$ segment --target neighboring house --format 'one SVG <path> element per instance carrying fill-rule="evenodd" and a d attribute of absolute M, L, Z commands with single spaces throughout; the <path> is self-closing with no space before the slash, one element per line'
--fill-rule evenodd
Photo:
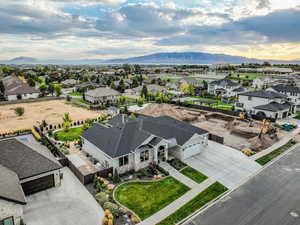
<path fill-rule="evenodd" d="M 165 116 L 155 118 L 142 116 L 136 119 L 131 119 L 123 115 L 119 115 L 113 118 L 109 123 L 112 127 L 107 127 L 100 124 L 96 124 L 87 130 L 82 134 L 83 150 L 87 152 L 99 161 L 101 165 L 107 168 L 112 168 L 117 169 L 120 174 L 131 170 L 137 171 L 148 166 L 151 163 L 158 163 L 167 160 L 170 156 L 179 158 L 183 160 L 199 153 L 208 145 L 208 132 L 184 122 Z"/>
<path fill-rule="evenodd" d="M 260 91 L 248 92 L 242 93 L 238 95 L 238 100 L 234 108 L 239 111 L 246 111 L 252 115 L 256 115 L 262 118 L 266 118 L 279 119 L 286 118 L 289 114 L 295 112 L 295 107 L 292 103 L 288 102 L 287 96 L 273 91 L 266 91 L 262 90 Z"/>
<path fill-rule="evenodd" d="M 113 117 L 119 114 L 120 113 L 120 109 L 117 107 L 111 106 L 106 110 L 109 116 L 110 115 Z"/>
<path fill-rule="evenodd" d="M 193 85 L 191 86 L 198 87 L 203 87 L 203 83 L 202 80 L 199 80 L 195 78 L 187 78 L 189 77 L 181 79 L 177 82 L 177 83 L 179 87 L 184 84 Z"/>
<path fill-rule="evenodd" d="M 168 90 L 164 87 L 160 86 L 156 84 L 150 84 L 152 85 L 147 85 L 148 94 L 149 93 L 157 93 L 161 92 L 166 93 L 167 91 Z M 135 95 L 140 96 L 143 88 L 143 86 L 140 86 L 136 88 L 133 88 L 134 92 L 135 90 Z"/>
<path fill-rule="evenodd" d="M 281 85 L 291 85 L 296 83 L 296 79 L 293 77 L 286 77 L 280 76 L 282 77 L 271 77 L 257 78 L 253 80 L 252 88 L 253 87 L 259 89 L 264 89 L 272 86 Z"/>
<path fill-rule="evenodd" d="M 231 97 L 236 96 L 236 91 L 232 91 L 235 90 L 240 90 L 238 89 L 242 86 L 241 85 L 232 81 L 228 79 L 223 79 L 219 80 L 213 81 L 208 84 L 208 93 L 212 95 L 218 95 L 225 97 Z"/>
<path fill-rule="evenodd" d="M 288 99 L 288 101 L 295 105 L 297 111 L 300 111 L 300 88 L 295 86 L 285 85 L 278 85 L 271 87 L 266 90 L 274 91 L 285 95 L 286 95 Z"/>
<path fill-rule="evenodd" d="M 290 68 L 281 68 L 272 67 L 268 68 L 241 68 L 237 70 L 237 72 L 246 73 L 256 73 L 273 74 L 288 74 L 293 73 L 293 70 Z"/>
<path fill-rule="evenodd" d="M 122 95 L 117 91 L 108 87 L 101 87 L 93 90 L 88 91 L 85 93 L 85 97 L 86 101 L 90 102 L 94 104 L 104 104 L 108 102 L 116 102 L 119 95 L 120 96 Z"/>
<path fill-rule="evenodd" d="M 35 89 L 36 88 L 31 87 L 26 83 L 25 83 L 16 77 L 12 76 L 9 76 L 2 79 L 5 89 L 4 97 L 9 101 L 16 100 L 27 99 L 31 99 L 38 98 L 40 93 L 39 90 Z"/>
<path fill-rule="evenodd" d="M 95 83 L 91 81 L 86 81 L 88 82 L 81 83 L 76 85 L 75 87 L 75 91 L 80 91 L 78 92 L 86 91 L 91 89 L 95 89 L 101 86 L 102 86 L 102 85 Z"/>
<path fill-rule="evenodd" d="M 69 79 L 62 81 L 61 84 L 63 88 L 67 88 L 74 87 L 77 83 L 78 85 L 78 81 L 74 79 Z"/>
<path fill-rule="evenodd" d="M 26 203 L 26 196 L 46 189 L 60 185 L 61 179 L 61 167 L 54 157 L 41 150 L 34 149 L 24 144 L 16 139 L 7 139 L 0 142 L 0 224 L 9 225 L 19 225 L 23 214 L 23 207 Z"/>

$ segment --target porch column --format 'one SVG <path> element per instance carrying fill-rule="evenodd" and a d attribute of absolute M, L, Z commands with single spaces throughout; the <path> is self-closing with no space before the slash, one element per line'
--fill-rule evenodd
<path fill-rule="evenodd" d="M 168 159 L 168 148 L 169 147 L 165 146 L 165 151 L 164 151 L 166 162 Z"/>
<path fill-rule="evenodd" d="M 154 162 L 158 162 L 158 152 L 157 148 L 154 148 L 153 154 L 155 155 L 153 156 L 154 158 L 153 157 Z"/>

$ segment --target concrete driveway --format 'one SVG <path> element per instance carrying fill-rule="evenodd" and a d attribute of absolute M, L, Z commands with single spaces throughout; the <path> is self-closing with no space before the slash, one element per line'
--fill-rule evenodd
<path fill-rule="evenodd" d="M 185 160 L 185 163 L 197 170 L 214 179 L 218 181 L 230 189 L 234 189 L 235 188 L 248 179 L 258 171 L 261 169 L 261 166 L 254 161 L 250 159 L 245 155 L 239 151 L 229 147 L 219 144 L 215 142 L 209 141 L 209 144 L 207 148 L 199 154 Z"/>
<path fill-rule="evenodd" d="M 27 204 L 24 210 L 24 220 L 27 225 L 95 225 L 100 224 L 104 216 L 104 212 L 93 197 L 78 180 L 68 168 L 63 168 L 64 178 L 60 187 L 53 188 L 27 197 Z"/>

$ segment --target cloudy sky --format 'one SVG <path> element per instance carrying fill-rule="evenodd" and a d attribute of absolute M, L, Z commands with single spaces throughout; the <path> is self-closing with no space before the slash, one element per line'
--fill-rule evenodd
<path fill-rule="evenodd" d="M 41 59 L 95 59 L 122 58 L 160 52 L 180 52 L 185 51 L 221 53 L 264 59 L 284 59 L 289 60 L 300 59 L 300 0 L 0 0 L 0 60 L 22 56 L 33 57 Z"/>

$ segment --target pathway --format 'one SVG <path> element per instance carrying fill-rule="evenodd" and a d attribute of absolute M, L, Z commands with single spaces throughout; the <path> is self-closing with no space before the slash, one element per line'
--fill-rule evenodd
<path fill-rule="evenodd" d="M 190 188 L 193 188 L 197 186 L 199 184 L 194 181 L 181 173 L 166 162 L 163 162 L 159 164 L 161 167 L 170 173 L 170 175 L 182 183 L 186 185 Z"/>
<path fill-rule="evenodd" d="M 200 193 L 206 189 L 211 185 L 216 182 L 216 181 L 210 178 L 209 178 L 199 184 L 196 184 L 192 189 L 182 196 L 155 214 L 138 224 L 141 225 L 154 225 L 158 223 L 173 213 L 191 200 L 195 197 Z M 180 181 L 184 183 L 181 179 Z"/>

